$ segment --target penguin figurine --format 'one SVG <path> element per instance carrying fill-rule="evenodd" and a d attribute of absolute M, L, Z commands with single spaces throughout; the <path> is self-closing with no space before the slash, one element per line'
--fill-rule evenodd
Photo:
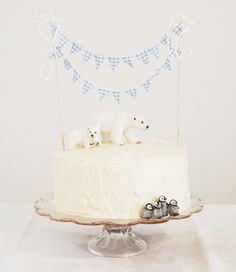
<path fill-rule="evenodd" d="M 178 203 L 175 199 L 171 199 L 173 200 L 170 200 L 168 207 L 168 212 L 170 216 L 178 216 L 179 214 L 179 206 L 177 205 Z"/>
<path fill-rule="evenodd" d="M 161 202 L 157 201 L 154 206 L 153 209 L 153 213 L 152 218 L 155 219 L 160 219 L 162 217 L 162 213 Z"/>
<path fill-rule="evenodd" d="M 159 201 L 161 204 L 162 215 L 163 217 L 168 215 L 168 203 L 166 202 L 167 198 L 166 197 L 162 195 L 162 196 L 159 197 Z"/>
<path fill-rule="evenodd" d="M 151 203 L 147 203 L 143 209 L 142 210 L 140 215 L 142 219 L 148 219 L 152 218 L 153 212 L 153 205 Z"/>

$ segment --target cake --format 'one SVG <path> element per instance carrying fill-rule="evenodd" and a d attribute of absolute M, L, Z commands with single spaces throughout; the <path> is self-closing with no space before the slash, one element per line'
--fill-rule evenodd
<path fill-rule="evenodd" d="M 116 146 L 110 143 L 103 144 L 98 147 L 88 149 L 84 148 L 54 152 L 55 173 L 54 208 L 57 212 L 89 218 L 104 219 L 135 219 L 140 218 L 140 210 L 147 203 L 156 201 L 160 195 L 164 195 L 169 200 L 174 199 L 178 200 L 179 212 L 181 213 L 189 208 L 191 195 L 190 194 L 188 172 L 188 161 L 185 147 L 172 142 L 157 139 L 144 141 L 140 144 L 127 144 L 120 146 Z"/>

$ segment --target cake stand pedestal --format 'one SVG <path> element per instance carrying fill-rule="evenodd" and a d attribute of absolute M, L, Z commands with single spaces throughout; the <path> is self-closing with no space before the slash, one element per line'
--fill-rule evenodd
<path fill-rule="evenodd" d="M 142 253 L 146 251 L 148 247 L 147 243 L 132 230 L 130 226 L 125 227 L 119 227 L 104 225 L 102 233 L 95 237 L 90 240 L 88 244 L 88 250 L 92 253 L 99 256 L 120 257 L 127 257 L 137 255 Z"/>
<path fill-rule="evenodd" d="M 132 219 L 128 220 L 124 219 L 99 219 L 89 218 L 56 212 L 53 208 L 53 194 L 49 194 L 46 198 L 42 198 L 35 202 L 35 208 L 37 215 L 46 216 L 53 220 L 63 222 L 70 222 L 82 225 L 87 225 L 91 226 L 100 225 L 104 226 L 101 234 L 91 239 L 88 243 L 88 250 L 92 253 L 99 256 L 114 257 L 127 257 L 137 255 L 145 252 L 149 245 L 131 229 L 131 226 L 139 224 L 158 224 L 167 222 L 170 220 L 178 220 L 188 218 L 194 213 L 200 212 L 203 208 L 203 204 L 200 198 L 192 197 L 190 208 L 179 215 L 174 217 L 170 216 L 166 216 L 159 219 Z"/>

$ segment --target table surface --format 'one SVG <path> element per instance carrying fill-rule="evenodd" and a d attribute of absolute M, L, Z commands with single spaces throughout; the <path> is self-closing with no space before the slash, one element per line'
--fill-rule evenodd
<path fill-rule="evenodd" d="M 81 226 L 70 223 L 65 223 L 52 221 L 45 217 L 41 217 L 35 214 L 32 204 L 5 204 L 0 204 L 0 272 L 7 272 L 43 272 L 54 271 L 58 272 L 111 271 L 130 271 L 135 272 L 148 271 L 189 272 L 196 271 L 200 272 L 209 271 L 236 271 L 236 237 L 235 232 L 236 228 L 236 205 L 206 205 L 203 211 L 187 219 L 178 221 L 170 221 L 164 224 L 154 225 L 141 225 L 133 227 L 149 244 L 149 250 L 144 254 L 128 258 L 113 258 L 97 257 L 89 253 L 87 249 L 88 240 L 93 236 L 101 232 L 101 226 Z"/>

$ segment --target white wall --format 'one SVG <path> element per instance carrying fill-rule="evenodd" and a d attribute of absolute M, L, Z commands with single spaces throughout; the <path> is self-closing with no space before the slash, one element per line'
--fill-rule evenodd
<path fill-rule="evenodd" d="M 73 37 L 89 48 L 109 54 L 123 54 L 144 48 L 156 42 L 165 30 L 174 13 L 183 9 L 186 16 L 196 22 L 190 33 L 186 34 L 184 44 L 195 49 L 192 58 L 185 61 L 182 71 L 181 129 L 183 142 L 187 145 L 189 153 L 191 186 L 193 193 L 202 197 L 206 203 L 236 203 L 235 193 L 236 171 L 235 163 L 236 157 L 236 106 L 236 82 L 235 65 L 236 59 L 235 10 L 236 6 L 234 0 L 184 1 L 159 1 L 155 0 L 139 1 L 135 0 L 65 1 L 48 0 L 34 1 L 25 0 L 17 1 L 1 1 L 0 31 L 1 35 L 0 66 L 1 77 L 0 86 L 1 97 L 0 114 L 1 126 L 0 157 L 1 161 L 0 182 L 0 201 L 19 201 L 24 202 L 33 201 L 52 190 L 52 152 L 58 147 L 59 133 L 55 78 L 45 82 L 39 79 L 39 68 L 46 60 L 44 50 L 48 49 L 47 43 L 39 35 L 36 28 L 41 20 L 33 18 L 33 13 L 52 9 L 57 16 L 65 19 L 64 28 Z M 72 86 L 68 73 L 61 75 L 65 104 L 65 121 L 66 131 L 74 127 L 85 125 L 88 121 L 83 117 L 112 107 L 116 110 L 127 110 L 144 113 L 153 125 L 149 135 L 155 134 L 161 138 L 175 139 L 176 87 L 176 68 L 174 71 L 163 75 L 153 86 L 149 95 L 142 95 L 135 100 L 128 99 L 119 107 L 108 101 L 102 104 L 98 102 L 94 96 L 86 96 L 80 95 L 79 85 Z M 96 73 L 89 64 L 81 67 L 89 76 L 100 82 L 116 86 L 127 86 L 145 77 L 149 69 L 141 65 L 136 73 L 123 70 L 113 74 L 107 67 Z"/>

